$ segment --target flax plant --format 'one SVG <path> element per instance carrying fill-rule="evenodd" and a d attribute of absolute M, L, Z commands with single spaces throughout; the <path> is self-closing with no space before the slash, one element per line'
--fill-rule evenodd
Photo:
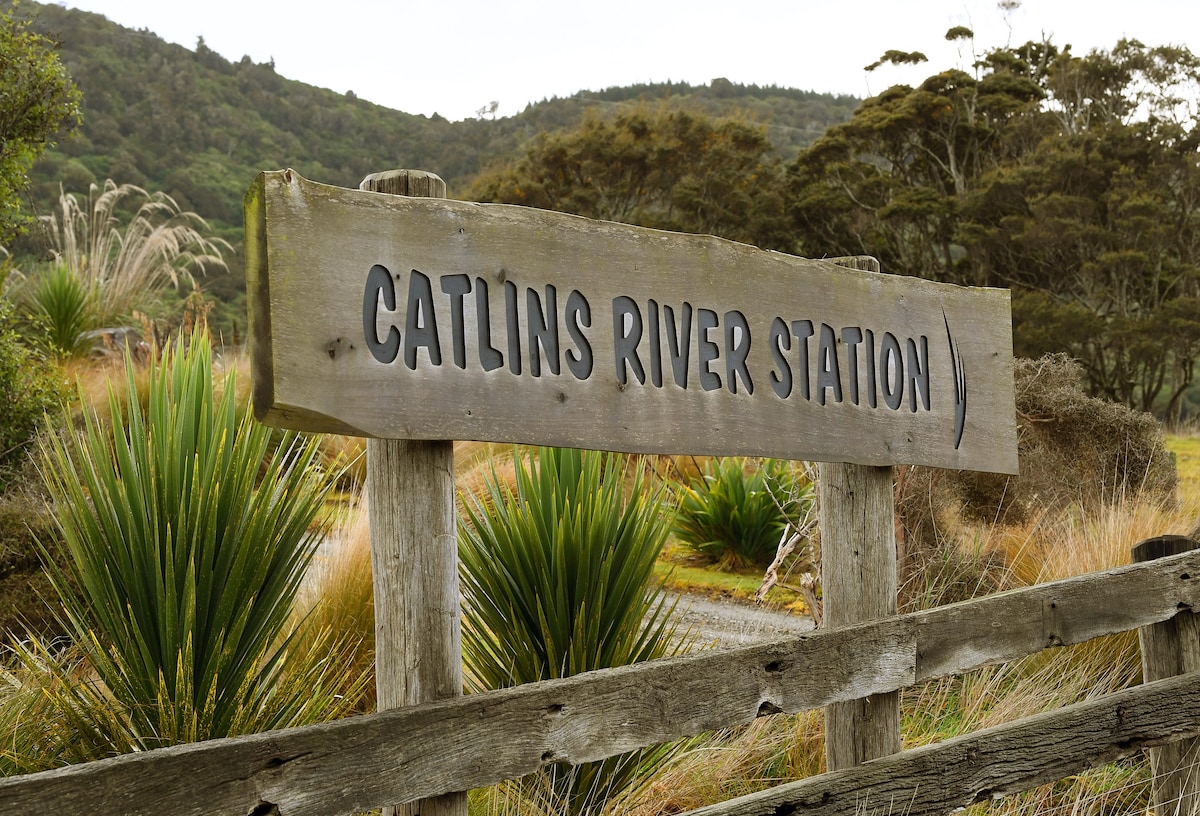
<path fill-rule="evenodd" d="M 89 342 L 85 333 L 97 327 L 95 291 L 63 264 L 56 264 L 47 272 L 29 278 L 22 292 L 22 300 L 36 327 L 35 333 L 43 335 L 49 351 L 60 358 L 81 356 L 88 350 Z"/>
<path fill-rule="evenodd" d="M 672 654 L 681 649 L 671 614 L 675 606 L 651 572 L 670 528 L 658 495 L 646 490 L 640 465 L 625 472 L 619 455 L 542 447 L 516 463 L 514 488 L 494 474 L 486 483 L 486 492 L 467 499 L 459 536 L 462 592 L 464 596 L 463 647 L 467 681 L 475 690 L 492 689 L 635 663 Z M 673 754 L 670 748 L 635 753 L 573 767 L 557 763 L 507 789 L 548 812 L 569 815 L 598 813 L 607 799 L 650 774 Z"/>
<path fill-rule="evenodd" d="M 270 431 L 239 412 L 232 382 L 219 395 L 213 383 L 208 335 L 197 331 L 189 343 L 168 351 L 150 371 L 147 409 L 125 412 L 126 425 L 104 423 L 94 412 L 85 414 L 82 431 L 57 431 L 43 445 L 43 470 L 68 556 L 65 569 L 50 568 L 73 647 L 61 654 L 35 643 L 18 648 L 18 663 L 58 714 L 44 728 L 43 763 L 56 764 L 169 744 L 290 726 L 340 715 L 355 701 L 342 698 L 345 646 L 330 631 L 295 639 L 287 626 L 303 576 L 322 532 L 314 523 L 337 474 L 320 468 L 317 439 L 288 436 L 282 445 L 273 446 Z M 136 405 L 137 384 L 130 364 L 125 386 L 127 404 Z M 110 416 L 120 417 L 119 396 L 110 391 Z"/>
<path fill-rule="evenodd" d="M 735 571 L 752 567 L 766 567 L 775 555 L 783 533 L 791 520 L 802 518 L 813 503 L 814 492 L 811 483 L 793 474 L 787 461 L 768 459 L 751 465 L 745 458 L 712 459 L 705 468 L 704 474 L 692 477 L 684 487 L 674 530 L 676 537 L 689 549 L 724 570 Z"/>
<path fill-rule="evenodd" d="M 94 306 L 99 326 L 130 318 L 135 310 L 162 294 L 168 288 L 193 283 L 192 270 L 225 266 L 220 254 L 231 249 L 226 241 L 207 235 L 208 225 L 198 214 L 181 210 L 176 202 L 163 192 L 151 193 L 139 187 L 106 180 L 103 187 L 91 184 L 85 206 L 73 194 L 62 192 L 57 212 L 42 217 L 41 224 L 56 264 L 66 268 L 70 274 L 95 296 Z M 127 220 L 123 214 L 131 200 L 137 208 Z"/>

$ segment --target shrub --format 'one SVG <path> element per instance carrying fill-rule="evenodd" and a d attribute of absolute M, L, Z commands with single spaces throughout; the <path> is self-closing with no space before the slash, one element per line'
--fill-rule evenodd
<path fill-rule="evenodd" d="M 486 481 L 486 494 L 468 499 L 459 533 L 460 568 L 464 600 L 463 651 L 468 683 L 477 690 L 498 688 L 644 661 L 676 652 L 680 648 L 662 582 L 653 579 L 653 567 L 667 535 L 668 523 L 659 510 L 659 497 L 645 490 L 641 466 L 623 467 L 623 456 L 543 447 L 515 465 L 515 489 L 494 475 Z M 515 786 L 518 793 L 559 814 L 584 814 L 598 811 L 606 798 L 641 778 L 666 757 L 665 752 L 650 750 L 574 767 L 555 765 Z"/>
<path fill-rule="evenodd" d="M 23 343 L 16 327 L 13 303 L 0 296 L 0 404 L 4 409 L 0 414 L 0 492 L 4 491 L 20 464 L 27 456 L 46 412 L 56 404 L 60 395 L 50 367 L 30 348 Z"/>
<path fill-rule="evenodd" d="M 238 419 L 233 386 L 215 396 L 208 336 L 199 332 L 150 370 L 147 411 L 129 410 L 126 425 L 105 425 L 92 413 L 85 414 L 82 431 L 52 433 L 44 446 L 44 471 L 68 559 L 65 571 L 49 565 L 73 647 L 62 655 L 35 643 L 17 650 L 27 681 L 41 684 L 56 716 L 46 724 L 40 757 L 7 758 L 19 768 L 76 761 L 175 743 L 284 727 L 338 715 L 353 702 L 335 699 L 333 680 L 342 669 L 340 646 L 328 635 L 313 652 L 295 650 L 285 624 L 321 531 L 313 524 L 335 477 L 317 466 L 317 441 L 290 436 L 280 448 L 270 446 L 270 428 Z M 126 404 L 136 404 L 136 381 L 127 365 Z M 111 416 L 122 415 L 112 394 Z"/>
<path fill-rule="evenodd" d="M 964 592 L 953 590 L 975 586 L 982 592 L 994 587 L 996 553 L 983 552 L 961 557 L 955 539 L 964 522 L 1009 525 L 1027 524 L 1046 514 L 1073 507 L 1090 516 L 1110 506 L 1134 499 L 1167 504 L 1174 500 L 1176 481 L 1175 465 L 1157 421 L 1149 414 L 1134 411 L 1121 404 L 1089 396 L 1083 391 L 1081 365 L 1064 354 L 1052 354 L 1036 360 L 1016 359 L 1014 373 L 1020 476 L 950 471 L 920 467 L 904 468 L 896 490 L 896 506 L 902 532 L 900 573 L 902 607 L 911 608 L 918 603 L 947 603 L 964 599 Z M 948 565 L 955 574 L 940 593 L 929 594 L 930 575 Z"/>
<path fill-rule="evenodd" d="M 61 357 L 81 356 L 89 350 L 90 342 L 86 333 L 97 327 L 93 304 L 95 297 L 83 281 L 73 275 L 65 265 L 55 264 L 49 271 L 28 278 L 21 290 L 22 300 L 50 352 Z"/>
<path fill-rule="evenodd" d="M 683 492 L 674 526 L 675 536 L 690 549 L 723 569 L 734 570 L 750 567 L 764 567 L 772 561 L 789 520 L 801 517 L 813 499 L 812 485 L 805 478 L 796 476 L 787 461 L 767 459 L 756 465 L 741 458 L 712 459 L 706 467 L 703 476 L 690 479 Z"/>
<path fill-rule="evenodd" d="M 12 489 L 0 495 L 0 652 L 9 641 L 22 639 L 30 635 L 53 638 L 63 633 L 45 599 L 53 594 L 44 570 L 38 542 L 52 542 L 55 535 L 53 518 L 45 505 L 44 498 L 32 490 Z M 36 485 L 38 479 L 30 462 L 20 473 L 20 479 Z"/>

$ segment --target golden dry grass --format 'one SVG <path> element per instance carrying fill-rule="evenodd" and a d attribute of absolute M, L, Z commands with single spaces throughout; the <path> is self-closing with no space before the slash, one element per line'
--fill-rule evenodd
<path fill-rule="evenodd" d="M 308 627 L 313 632 L 330 631 L 357 644 L 345 674 L 349 680 L 372 668 L 374 663 L 374 614 L 369 522 L 365 499 L 359 492 L 341 513 L 341 518 L 315 556 L 297 604 L 296 619 L 305 619 L 312 625 Z M 357 708 L 365 713 L 375 709 L 375 687 L 372 681 Z"/>

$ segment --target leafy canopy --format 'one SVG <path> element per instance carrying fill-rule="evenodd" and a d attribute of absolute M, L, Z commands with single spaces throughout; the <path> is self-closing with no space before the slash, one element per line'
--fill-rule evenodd
<path fill-rule="evenodd" d="M 971 285 L 1011 287 L 1014 291 L 1014 346 L 1020 357 L 1063 351 L 1083 362 L 1090 391 L 1136 408 L 1176 415 L 1200 354 L 1200 180 L 1200 59 L 1183 47 L 1152 47 L 1124 39 L 1112 49 L 1078 56 L 1047 41 L 993 49 L 975 56 L 972 66 L 937 71 L 916 86 L 897 85 L 864 102 L 850 121 L 832 128 L 789 166 L 788 209 L 801 253 L 810 256 L 870 254 L 879 258 L 884 271 Z M 951 29 L 949 39 L 971 40 L 969 29 Z M 882 61 L 896 61 L 901 54 L 888 52 Z"/>
<path fill-rule="evenodd" d="M 480 175 L 471 192 L 475 200 L 525 205 L 667 230 L 712 234 L 773 249 L 785 249 L 792 243 L 784 221 L 780 172 L 764 128 L 732 118 L 714 119 L 684 111 L 637 108 L 608 117 L 590 112 L 577 127 L 536 135 L 526 146 L 522 158 Z"/>
<path fill-rule="evenodd" d="M 53 40 L 30 29 L 30 22 L 17 16 L 18 3 L 14 2 L 0 18 L 0 244 L 6 243 L 22 230 L 29 218 L 20 211 L 20 197 L 28 184 L 27 172 L 60 130 L 72 128 L 80 122 L 80 94 L 56 53 L 57 45 Z"/>

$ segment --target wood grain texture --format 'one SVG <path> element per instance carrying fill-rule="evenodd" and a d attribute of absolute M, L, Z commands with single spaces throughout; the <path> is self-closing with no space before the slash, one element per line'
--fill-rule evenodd
<path fill-rule="evenodd" d="M 829 463 L 819 466 L 818 482 L 820 514 L 823 613 L 825 625 L 833 628 L 892 617 L 897 613 L 897 569 L 891 468 Z M 898 752 L 901 748 L 899 691 L 892 691 L 861 699 L 832 704 L 825 709 L 825 743 L 827 768 L 834 770 L 856 765 L 867 760 Z"/>
<path fill-rule="evenodd" d="M 270 734 L 163 749 L 17 779 L 0 780 L 0 815 L 86 811 L 93 815 L 248 813 L 265 801 L 289 816 L 358 813 L 388 803 L 427 797 L 462 788 L 480 787 L 527 774 L 552 761 L 585 762 L 694 733 L 750 722 L 762 714 L 799 710 L 912 682 L 914 658 L 912 633 L 895 626 L 827 632 L 782 643 L 647 663 Z"/>
<path fill-rule="evenodd" d="M 1073 706 L 905 752 L 688 812 L 686 816 L 792 816 L 798 813 L 825 816 L 859 816 L 864 813 L 894 813 L 909 816 L 940 816 L 977 802 L 984 802 L 1044 784 L 1139 753 L 1147 747 L 1200 734 L 1200 675 L 1192 674 L 1144 685 Z"/>
<path fill-rule="evenodd" d="M 1151 681 L 1200 671 L 1200 615 L 1189 609 L 1182 609 L 1174 618 L 1142 627 L 1139 632 L 1144 680 Z M 1157 813 L 1181 816 L 1198 816 L 1200 809 L 1200 739 L 1191 738 L 1149 750 L 1153 779 L 1153 799 Z M 1200 549 L 1200 542 L 1187 537 L 1175 535 L 1158 537 L 1140 543 L 1133 548 L 1134 561 L 1143 562 Z"/>
<path fill-rule="evenodd" d="M 1017 467 L 1008 293 L 851 270 L 704 236 L 669 233 L 520 207 L 381 195 L 314 184 L 287 170 L 262 174 L 245 197 L 256 414 L 273 425 L 387 438 L 486 440 L 657 453 L 740 454 L 878 465 L 909 463 L 1013 473 Z"/>
<path fill-rule="evenodd" d="M 443 179 L 436 174 L 425 171 L 409 169 L 396 169 L 370 174 L 360 182 L 359 190 L 394 195 L 418 197 L 446 198 L 447 187 Z"/>
<path fill-rule="evenodd" d="M 423 441 L 368 439 L 366 492 L 369 512 L 374 600 L 377 707 L 381 711 L 459 697 L 463 692 L 453 441 Z M 445 197 L 446 185 L 438 175 L 422 171 L 400 169 L 369 175 L 360 183 L 360 189 L 392 195 Z M 383 808 L 383 816 L 467 816 L 467 793 L 453 792 L 430 799 Z"/>
<path fill-rule="evenodd" d="M 461 696 L 463 687 L 452 442 L 370 439 L 367 446 L 367 488 L 374 594 L 377 709 L 383 711 Z M 453 793 L 383 811 L 386 816 L 467 816 L 467 798 L 464 792 Z"/>
<path fill-rule="evenodd" d="M 461 695 L 462 689 L 461 639 L 457 563 L 452 443 L 397 440 L 368 440 L 367 480 L 376 624 L 376 667 L 379 708 L 389 709 Z"/>
<path fill-rule="evenodd" d="M 267 801 L 288 815 L 357 813 L 389 803 L 432 796 L 463 787 L 483 786 L 528 773 L 552 760 L 585 761 L 752 720 L 760 714 L 806 710 L 887 691 L 925 680 L 1168 619 L 1182 608 L 1200 608 L 1200 553 L 1185 554 L 855 627 L 823 630 L 777 643 L 659 661 L 292 730 L 174 747 L 28 776 L 0 780 L 0 816 L 86 811 L 94 816 L 247 813 Z"/>

